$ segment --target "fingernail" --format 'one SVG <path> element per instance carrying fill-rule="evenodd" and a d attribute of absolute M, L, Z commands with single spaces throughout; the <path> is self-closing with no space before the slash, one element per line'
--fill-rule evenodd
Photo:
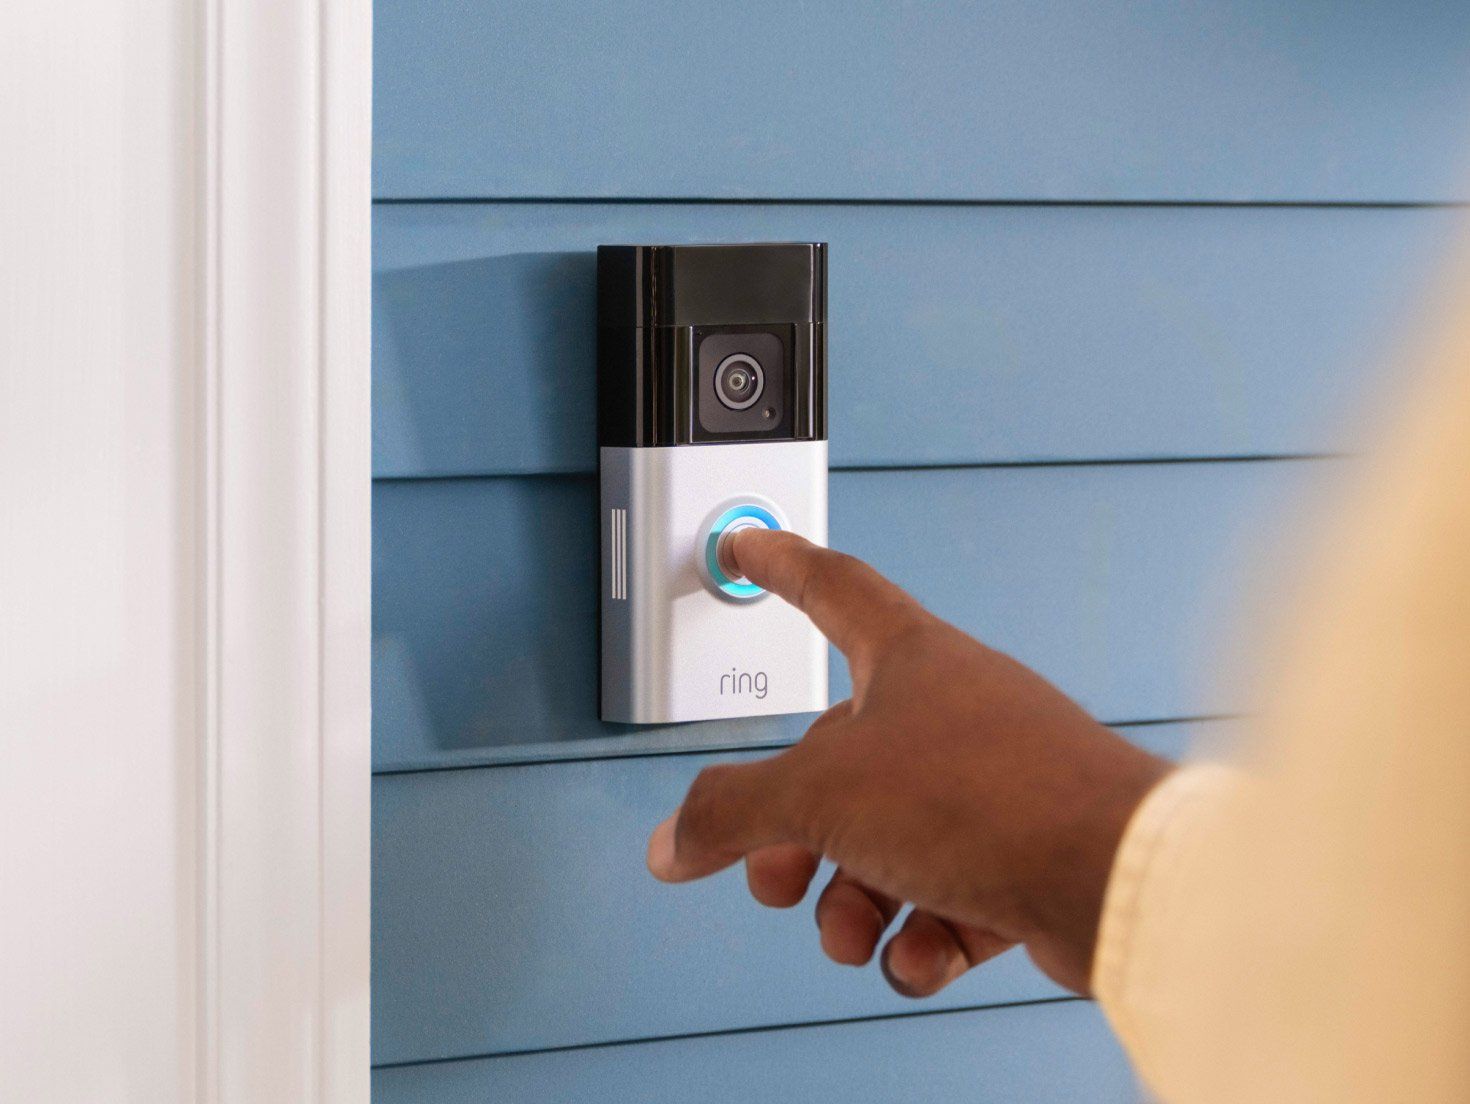
<path fill-rule="evenodd" d="M 730 557 L 738 569 L 739 563 L 738 548 L 740 544 L 746 542 L 749 534 L 756 533 L 767 533 L 771 531 L 758 526 L 750 526 L 731 533 L 727 541 L 727 545 Z"/>
<path fill-rule="evenodd" d="M 677 817 L 677 812 L 658 824 L 650 836 L 647 854 L 647 865 L 651 873 L 657 878 L 664 881 L 673 880 L 675 865 L 674 828 Z"/>
<path fill-rule="evenodd" d="M 744 533 L 751 532 L 751 529 L 741 529 L 731 533 L 726 543 L 727 555 L 732 566 L 739 570 L 739 558 L 737 552 L 737 546 Z"/>
<path fill-rule="evenodd" d="M 892 940 L 883 949 L 880 958 L 880 968 L 889 985 L 900 995 L 912 999 L 919 999 L 922 995 L 915 987 L 911 985 L 897 973 L 892 963 Z"/>
<path fill-rule="evenodd" d="M 892 951 L 893 945 L 890 941 L 878 958 L 878 965 L 892 990 L 902 997 L 915 998 L 920 996 L 911 989 L 907 982 L 895 972 Z"/>

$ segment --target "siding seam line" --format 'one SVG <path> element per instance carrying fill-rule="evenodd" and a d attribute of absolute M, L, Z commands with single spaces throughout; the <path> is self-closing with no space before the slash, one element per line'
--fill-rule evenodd
<path fill-rule="evenodd" d="M 1227 464 L 1336 460 L 1351 458 L 1355 454 L 1342 452 L 1291 452 L 1287 453 L 1248 453 L 1223 455 L 1013 460 L 920 463 L 839 464 L 829 465 L 829 471 L 838 473 L 980 470 Z M 508 479 L 591 479 L 596 475 L 593 469 L 463 472 L 373 475 L 374 484 L 404 484 Z"/>
<path fill-rule="evenodd" d="M 750 743 L 714 743 L 704 746 L 636 750 L 627 752 L 611 751 L 599 754 L 568 755 L 564 757 L 540 757 L 508 758 L 481 762 L 374 768 L 373 778 L 525 767 L 553 767 L 616 760 L 622 761 L 779 750 L 793 745 L 798 738 L 773 740 Z M 1100 722 L 1114 730 L 1241 720 L 1245 714 L 1203 714 L 1178 717 L 1152 718 Z"/>
<path fill-rule="evenodd" d="M 1332 210 L 1454 210 L 1470 206 L 1468 200 L 1311 200 L 1267 199 L 1245 200 L 1219 199 L 1071 199 L 1037 198 L 810 197 L 610 196 L 374 196 L 374 207 L 480 205 L 641 206 L 823 206 L 1031 208 Z"/>
<path fill-rule="evenodd" d="M 372 1065 L 374 1071 L 391 1070 L 457 1063 L 546 1055 L 672 1042 L 821 1028 L 979 1012 L 1002 1011 L 1011 1009 L 1076 1003 L 1092 1005 L 1091 999 L 1069 995 L 1054 997 L 937 1009 L 880 1013 L 855 1017 L 748 1026 L 725 1029 L 559 1045 L 547 1047 L 397 1061 Z"/>

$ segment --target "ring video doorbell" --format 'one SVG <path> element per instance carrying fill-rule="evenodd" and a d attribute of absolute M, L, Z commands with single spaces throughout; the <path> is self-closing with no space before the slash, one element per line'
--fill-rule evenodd
<path fill-rule="evenodd" d="M 826 245 L 818 242 L 697 246 L 601 246 L 598 251 L 599 337 L 598 413 L 601 533 L 601 715 L 604 721 L 647 724 L 826 710 L 828 703 L 827 644 L 805 616 L 736 573 L 722 543 L 742 528 L 788 529 L 823 545 L 827 536 L 826 323 Z"/>

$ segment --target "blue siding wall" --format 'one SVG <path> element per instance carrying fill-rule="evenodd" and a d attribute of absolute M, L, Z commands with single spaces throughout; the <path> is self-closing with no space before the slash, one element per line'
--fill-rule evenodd
<path fill-rule="evenodd" d="M 1287 507 L 1303 483 L 1322 481 L 1324 461 L 1171 463 L 837 471 L 831 476 L 831 541 L 878 566 L 939 614 L 1038 667 L 1109 723 L 1224 714 L 1240 705 L 1226 679 L 1201 673 L 1214 630 L 1227 621 L 1243 580 L 1257 573 L 1255 539 L 1291 520 Z M 586 755 L 585 741 L 626 751 L 764 745 L 798 736 L 809 718 L 770 718 L 645 727 L 605 725 L 596 719 L 596 488 L 591 476 L 386 482 L 375 493 L 375 761 L 380 770 L 524 760 L 528 754 Z M 846 664 L 833 656 L 833 696 L 847 694 Z"/>
<path fill-rule="evenodd" d="M 488 1052 L 509 1052 L 897 1013 L 914 1009 L 873 974 L 817 963 L 810 910 L 756 911 L 739 874 L 673 890 L 655 883 L 644 870 L 640 841 L 714 755 L 671 755 L 411 773 L 378 788 L 373 842 L 378 880 L 373 912 L 375 985 L 393 999 L 374 1001 L 375 1058 L 387 1063 Z M 1061 996 L 1061 992 L 1014 951 L 963 980 L 924 1008 L 962 1008 Z M 1120 730 L 1157 752 L 1178 756 L 1191 736 L 1188 725 L 1147 725 Z"/>
<path fill-rule="evenodd" d="M 790 1029 L 678 1039 L 559 1052 L 504 1055 L 473 1061 L 376 1070 L 372 1091 L 377 1104 L 545 1104 L 549 1102 L 637 1102 L 641 1104 L 743 1104 L 772 1101 L 830 1104 L 908 1101 L 947 1102 L 992 1101 L 1010 1104 L 1076 1104 L 1091 1101 L 1132 1101 L 1138 1099 L 1126 1062 L 1101 1020 L 1083 1003 L 1068 1001 L 975 1012 L 852 1021 Z"/>
<path fill-rule="evenodd" d="M 1091 1004 L 1066 998 L 1014 952 L 926 1002 L 900 1000 L 877 977 L 822 961 L 807 910 L 775 914 L 748 902 L 739 872 L 677 890 L 654 885 L 641 868 L 645 834 L 705 763 L 796 740 L 808 717 L 638 728 L 596 720 L 592 253 L 599 241 L 815 239 L 831 241 L 832 541 L 872 561 L 948 618 L 1037 666 L 1131 738 L 1172 756 L 1248 705 L 1245 689 L 1219 662 L 1221 632 L 1272 566 L 1271 552 L 1357 444 L 1351 413 L 1393 378 L 1382 369 L 1460 214 L 1470 102 L 1470 4 L 1445 2 L 891 3 L 377 0 L 374 255 L 374 1096 L 391 1104 L 492 1100 L 1127 1101 L 1136 1095 L 1125 1061 Z"/>
<path fill-rule="evenodd" d="M 593 471 L 594 260 L 588 245 L 611 240 L 825 240 L 830 242 L 831 456 L 837 467 L 1278 454 L 1338 449 L 1341 418 L 1384 349 L 1385 332 L 1422 282 L 1424 254 L 1456 224 L 1459 212 L 1431 209 L 1018 207 L 1014 206 L 455 204 L 379 207 L 375 224 L 375 466 L 381 476 L 520 474 Z"/>
<path fill-rule="evenodd" d="M 1401 201 L 1467 198 L 1458 168 L 1470 94 L 1470 11 L 1461 0 L 1149 0 L 1037 0 L 845 2 L 622 0 L 488 3 L 483 0 L 391 0 L 378 4 L 376 189 L 381 196 L 1051 199 Z"/>

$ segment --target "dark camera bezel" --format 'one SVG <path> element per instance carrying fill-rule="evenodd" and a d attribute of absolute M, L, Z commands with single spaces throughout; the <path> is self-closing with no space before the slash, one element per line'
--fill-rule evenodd
<path fill-rule="evenodd" d="M 598 443 L 604 447 L 660 447 L 746 441 L 827 439 L 827 246 L 819 241 L 704 245 L 602 245 L 598 247 Z M 778 426 L 755 425 L 712 431 L 701 425 L 695 333 L 742 327 L 783 334 L 786 378 Z M 765 403 L 750 407 L 759 414 Z"/>
<path fill-rule="evenodd" d="M 777 439 L 791 437 L 793 398 L 793 326 L 742 325 L 693 327 L 693 406 L 691 425 L 693 442 L 720 442 Z M 736 410 L 722 399 L 715 384 L 719 366 L 736 354 L 746 355 L 760 367 L 764 383 L 757 399 L 747 407 Z"/>

